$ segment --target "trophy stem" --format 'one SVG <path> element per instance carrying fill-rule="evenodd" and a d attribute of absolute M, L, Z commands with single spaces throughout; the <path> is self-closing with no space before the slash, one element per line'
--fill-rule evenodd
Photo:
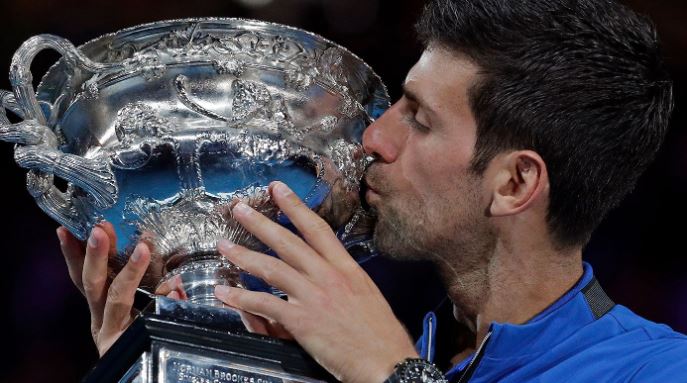
<path fill-rule="evenodd" d="M 236 287 L 243 287 L 240 278 L 240 269 L 236 266 L 229 262 L 216 252 L 194 255 L 190 256 L 188 260 L 169 273 L 164 279 L 166 281 L 179 274 L 182 282 L 182 288 L 188 298 L 188 302 L 195 304 L 221 308 L 228 308 L 214 296 L 214 290 L 216 285 L 226 285 Z"/>

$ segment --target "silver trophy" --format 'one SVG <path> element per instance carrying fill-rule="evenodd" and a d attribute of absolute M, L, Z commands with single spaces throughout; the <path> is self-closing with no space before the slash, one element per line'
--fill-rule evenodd
<path fill-rule="evenodd" d="M 77 48 L 63 38 L 43 34 L 27 40 L 13 56 L 10 74 L 13 92 L 0 91 L 0 140 L 16 143 L 15 161 L 27 170 L 27 188 L 42 210 L 83 240 L 94 226 L 108 222 L 116 237 L 116 246 L 110 257 L 111 274 L 117 274 L 139 241 L 148 243 L 153 258 L 140 289 L 152 293 L 157 285 L 179 274 L 190 303 L 170 302 L 159 298 L 157 313 L 176 312 L 178 318 L 194 320 L 194 312 L 218 314 L 207 306 L 222 306 L 213 294 L 214 285 L 221 284 L 258 289 L 271 289 L 220 257 L 215 248 L 218 240 L 224 238 L 258 251 L 270 252 L 231 217 L 231 206 L 241 200 L 289 228 L 290 224 L 272 203 L 266 188 L 272 180 L 282 180 L 333 227 L 354 256 L 363 258 L 371 255 L 369 218 L 361 207 L 359 183 L 368 162 L 360 143 L 362 131 L 390 105 L 383 82 L 363 61 L 344 48 L 311 33 L 282 25 L 248 20 L 212 18 L 158 22 L 134 27 L 96 38 Z M 177 369 L 164 367 L 163 346 L 148 345 L 136 366 L 123 381 L 193 381 L 193 374 L 202 370 L 198 355 L 191 362 L 177 363 Z M 30 66 L 37 53 L 45 49 L 54 49 L 63 56 L 44 76 L 36 91 L 33 87 Z M 227 376 L 226 357 L 208 361 Z M 55 177 L 66 181 L 66 187 L 57 187 Z M 170 319 L 154 318 L 158 324 Z"/>

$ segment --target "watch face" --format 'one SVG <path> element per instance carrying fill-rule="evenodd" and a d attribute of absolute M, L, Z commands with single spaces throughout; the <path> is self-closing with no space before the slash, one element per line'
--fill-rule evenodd
<path fill-rule="evenodd" d="M 418 383 L 441 382 L 445 382 L 445 378 L 442 372 L 432 364 L 425 360 L 421 359 L 412 359 L 404 362 L 399 366 L 400 378 L 401 383 Z"/>
<path fill-rule="evenodd" d="M 422 372 L 421 381 L 424 382 L 435 382 L 444 381 L 445 379 L 443 373 L 436 368 L 433 365 L 428 368 L 424 369 Z"/>

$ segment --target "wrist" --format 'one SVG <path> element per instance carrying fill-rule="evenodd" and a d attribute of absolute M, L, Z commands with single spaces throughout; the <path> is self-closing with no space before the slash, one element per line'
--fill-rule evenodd
<path fill-rule="evenodd" d="M 397 352 L 384 358 L 384 364 L 382 364 L 383 368 L 381 369 L 377 368 L 378 373 L 377 374 L 372 381 L 377 382 L 385 382 L 396 370 L 397 366 L 406 360 L 411 359 L 421 358 L 415 349 L 411 344 L 410 348 L 406 348 L 402 351 Z M 380 367 L 380 364 L 376 365 Z"/>
<path fill-rule="evenodd" d="M 349 383 L 360 383 L 364 382 L 373 383 L 378 383 L 385 382 L 394 372 L 397 366 L 405 360 L 419 358 L 419 354 L 413 349 L 403 353 L 398 353 L 394 356 L 387 356 L 376 360 L 371 358 L 367 360 L 367 367 L 360 368 L 356 369 L 360 372 L 366 371 L 368 372 L 351 379 L 343 379 Z M 358 364 L 358 368 L 362 365 Z"/>

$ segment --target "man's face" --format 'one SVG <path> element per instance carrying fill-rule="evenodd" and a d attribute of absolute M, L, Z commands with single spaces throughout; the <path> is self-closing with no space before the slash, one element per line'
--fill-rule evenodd
<path fill-rule="evenodd" d="M 427 49 L 407 75 L 404 85 L 404 96 L 364 132 L 363 145 L 367 153 L 373 154 L 378 158 L 369 169 L 365 180 L 370 188 L 365 198 L 379 216 L 375 232 L 375 243 L 380 251 L 395 259 L 420 259 L 451 266 L 451 270 L 478 262 L 493 244 L 493 235 L 484 213 L 487 205 L 483 196 L 481 177 L 469 169 L 476 139 L 476 123 L 470 108 L 468 92 L 476 80 L 478 68 L 469 61 L 441 48 Z"/>

